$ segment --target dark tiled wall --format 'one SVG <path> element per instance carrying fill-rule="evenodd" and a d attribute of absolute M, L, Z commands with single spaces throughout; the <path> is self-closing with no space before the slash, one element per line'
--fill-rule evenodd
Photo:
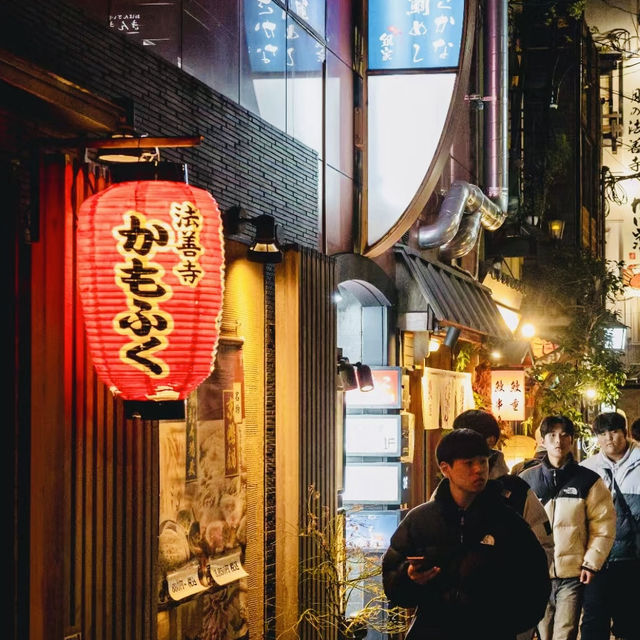
<path fill-rule="evenodd" d="M 315 152 L 144 48 L 126 41 L 126 37 L 110 32 L 77 9 L 57 0 L 6 0 L 0 11 L 0 47 L 64 78 L 107 100 L 130 99 L 134 101 L 134 126 L 138 133 L 153 136 L 172 136 L 203 135 L 205 140 L 198 148 L 161 150 L 161 159 L 188 163 L 190 184 L 209 190 L 222 208 L 240 203 L 250 214 L 269 213 L 280 223 L 280 239 L 316 249 L 318 241 L 318 158 Z M 79 137 L 87 132 L 77 131 Z"/>

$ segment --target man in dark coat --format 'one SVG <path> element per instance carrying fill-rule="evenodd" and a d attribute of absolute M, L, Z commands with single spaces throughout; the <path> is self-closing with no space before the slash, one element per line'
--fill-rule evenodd
<path fill-rule="evenodd" d="M 383 557 L 383 581 L 385 592 L 391 604 L 416 609 L 415 617 L 405 640 L 467 640 L 471 638 L 490 638 L 494 640 L 514 640 L 517 633 L 534 627 L 544 613 L 550 592 L 550 582 L 545 552 L 526 522 L 502 501 L 499 484 L 488 480 L 490 451 L 484 438 L 471 429 L 457 429 L 444 436 L 435 451 L 444 478 L 434 499 L 411 510 L 397 528 Z"/>

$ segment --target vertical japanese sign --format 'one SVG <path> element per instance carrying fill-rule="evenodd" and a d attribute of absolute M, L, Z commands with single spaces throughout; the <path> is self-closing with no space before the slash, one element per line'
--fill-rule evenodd
<path fill-rule="evenodd" d="M 495 370 L 491 372 L 491 388 L 492 410 L 493 414 L 500 419 L 506 421 L 521 421 L 525 419 L 525 374 L 523 370 Z"/>
<path fill-rule="evenodd" d="M 397 69 L 431 69 L 456 67 L 458 63 L 462 37 L 464 13 L 464 0 L 369 0 L 368 6 L 369 18 L 369 69 L 374 70 Z"/>
<path fill-rule="evenodd" d="M 234 392 L 225 390 L 223 392 L 224 417 L 225 439 L 225 476 L 232 476 L 238 474 L 238 437 L 236 421 L 236 416 Z"/>

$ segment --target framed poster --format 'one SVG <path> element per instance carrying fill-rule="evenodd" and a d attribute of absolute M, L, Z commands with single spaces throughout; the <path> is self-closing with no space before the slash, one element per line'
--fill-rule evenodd
<path fill-rule="evenodd" d="M 385 552 L 389 545 L 391 536 L 395 531 L 400 522 L 401 516 L 401 510 L 360 510 L 346 513 L 346 542 L 348 546 L 356 547 L 366 552 Z"/>

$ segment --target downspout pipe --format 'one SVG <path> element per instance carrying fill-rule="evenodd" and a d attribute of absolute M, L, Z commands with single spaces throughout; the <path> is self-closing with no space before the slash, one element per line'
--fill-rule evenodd
<path fill-rule="evenodd" d="M 509 79 L 508 66 L 509 62 L 508 47 L 509 43 L 508 24 L 508 0 L 486 0 L 486 19 L 487 31 L 485 41 L 485 92 L 486 99 L 484 111 L 484 168 L 486 191 L 490 199 L 497 203 L 504 213 L 508 211 L 508 103 Z"/>

